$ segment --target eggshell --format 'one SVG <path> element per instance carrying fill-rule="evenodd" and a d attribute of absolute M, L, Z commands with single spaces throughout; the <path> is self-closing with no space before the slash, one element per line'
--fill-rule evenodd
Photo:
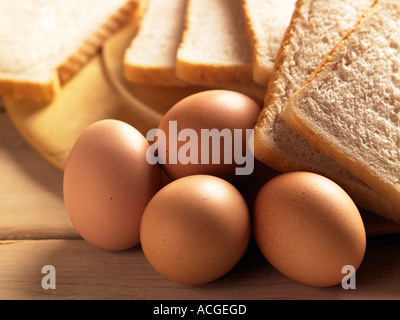
<path fill-rule="evenodd" d="M 116 251 L 126 250 L 139 244 L 140 222 L 145 208 L 151 198 L 162 186 L 161 168 L 157 165 L 150 165 L 146 159 L 146 154 L 149 144 L 142 134 L 130 125 L 117 120 L 107 119 L 98 122 L 92 125 L 79 137 L 70 154 L 65 167 L 63 187 L 65 207 L 73 225 L 81 236 L 90 243 L 97 247 L 107 250 Z"/>
<path fill-rule="evenodd" d="M 341 283 L 345 276 L 342 272 L 343 267 L 352 266 L 356 271 L 362 262 L 366 247 L 366 235 L 364 225 L 357 207 L 344 190 L 335 183 L 324 177 L 310 172 L 294 172 L 280 175 L 267 182 L 257 195 L 254 206 L 254 235 L 258 246 L 265 257 L 276 269 L 290 278 L 307 285 L 321 287 L 333 286 Z"/>
<path fill-rule="evenodd" d="M 235 168 L 244 167 L 234 155 L 235 147 L 243 156 L 247 153 L 251 157 L 251 152 L 247 148 L 248 138 L 245 131 L 253 129 L 261 109 L 255 101 L 247 96 L 237 92 L 225 90 L 209 90 L 192 95 L 180 101 L 169 110 L 160 123 L 158 128 L 166 134 L 166 156 L 162 161 L 167 162 L 163 166 L 167 174 L 173 179 L 199 174 L 214 175 L 234 182 L 236 175 Z M 178 141 L 170 126 L 174 120 L 177 124 L 177 134 L 182 134 L 186 128 L 195 131 L 197 139 L 197 156 L 188 149 L 185 157 L 181 157 L 179 153 L 191 142 L 196 143 L 192 137 L 187 137 L 182 141 Z M 202 130 L 215 130 L 216 141 L 220 141 L 220 147 L 210 139 L 209 148 L 202 146 Z M 223 130 L 229 130 L 232 141 L 226 141 L 222 137 Z M 232 161 L 224 156 L 225 149 L 232 155 Z M 235 129 L 241 131 L 241 137 L 235 139 Z M 202 155 L 208 162 L 202 159 Z M 190 163 L 183 163 L 185 160 Z M 160 153 L 160 158 L 164 157 Z"/>
<path fill-rule="evenodd" d="M 141 228 L 141 243 L 144 254 L 153 268 L 166 278 L 176 282 L 188 285 L 197 285 L 206 283 L 217 279 L 229 272 L 239 261 L 245 252 L 249 242 L 251 231 L 250 214 L 244 199 L 236 188 L 226 181 L 213 176 L 201 175 L 195 175 L 178 179 L 166 186 L 155 195 L 147 207 L 143 216 Z"/>

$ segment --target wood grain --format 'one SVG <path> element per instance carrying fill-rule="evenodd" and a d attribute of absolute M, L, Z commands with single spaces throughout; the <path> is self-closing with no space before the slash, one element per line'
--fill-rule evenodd
<path fill-rule="evenodd" d="M 44 240 L 6 241 L 0 242 L 0 299 L 106 299 L 185 300 L 189 299 L 204 300 L 224 300 L 310 299 L 398 299 L 400 295 L 400 259 L 390 253 L 400 248 L 400 236 L 371 240 L 364 263 L 357 274 L 357 290 L 345 290 L 338 286 L 327 288 L 313 288 L 295 282 L 281 275 L 268 264 L 253 245 L 249 247 L 248 251 L 240 263 L 223 278 L 205 285 L 193 287 L 176 284 L 163 278 L 154 271 L 145 258 L 140 247 L 124 252 L 106 252 L 93 247 L 83 240 Z M 55 282 L 56 289 L 44 290 L 41 282 L 44 276 L 41 269 L 47 265 L 54 266 L 56 273 Z"/>
<path fill-rule="evenodd" d="M 4 111 L 0 115 L 0 239 L 28 239 L 76 237 L 76 232 L 72 227 L 66 215 L 62 199 L 62 172 L 52 166 L 47 162 L 23 140 L 12 124 Z"/>

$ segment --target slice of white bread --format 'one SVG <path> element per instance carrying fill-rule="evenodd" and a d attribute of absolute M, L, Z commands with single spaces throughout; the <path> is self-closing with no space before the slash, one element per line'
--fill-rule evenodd
<path fill-rule="evenodd" d="M 358 19 L 373 4 L 373 0 L 340 0 L 327 3 L 326 0 L 299 0 L 296 5 L 291 24 L 287 31 L 277 58 L 275 68 L 266 94 L 264 108 L 260 115 L 254 131 L 255 148 L 254 152 L 257 159 L 278 171 L 285 172 L 303 170 L 315 172 L 326 176 L 341 185 L 350 195 L 359 206 L 379 214 L 387 216 L 391 209 L 390 204 L 382 197 L 340 165 L 311 146 L 303 139 L 291 130 L 282 117 L 282 109 L 292 95 L 306 81 L 308 77 L 346 32 L 350 28 L 355 26 Z"/>
<path fill-rule="evenodd" d="M 187 11 L 185 21 L 185 28 L 181 45 L 178 50 L 176 72 L 178 77 L 183 80 L 191 83 L 203 85 L 228 84 L 247 84 L 253 82 L 252 77 L 252 56 L 249 39 L 247 34 L 240 0 L 188 0 Z"/>
<path fill-rule="evenodd" d="M 135 36 L 125 54 L 124 61 L 124 75 L 127 80 L 138 84 L 168 86 L 176 86 L 187 85 L 187 83 L 177 78 L 175 71 L 176 65 L 177 50 L 181 41 L 184 25 L 184 18 L 186 10 L 186 0 L 149 0 L 147 9 L 143 16 L 138 33 Z"/>
<path fill-rule="evenodd" d="M 291 99 L 284 110 L 283 116 L 290 126 L 310 143 L 345 167 L 356 176 L 363 180 L 375 191 L 386 198 L 392 205 L 392 214 L 388 218 L 400 224 L 400 53 L 400 2 L 396 0 L 379 0 L 355 29 L 350 31 L 328 56 L 306 83 Z"/>
<path fill-rule="evenodd" d="M 101 45 L 112 33 L 120 28 L 122 24 L 129 20 L 137 8 L 140 0 L 68 0 L 42 0 L 18 1 L 0 0 L 0 94 L 43 102 L 49 102 L 55 98 L 61 87 L 85 65 L 91 57 L 96 54 Z"/>
<path fill-rule="evenodd" d="M 249 35 L 253 59 L 253 78 L 255 82 L 263 86 L 267 87 L 274 65 L 276 57 L 286 30 L 289 25 L 295 6 L 296 0 L 241 0 L 248 34 Z"/>

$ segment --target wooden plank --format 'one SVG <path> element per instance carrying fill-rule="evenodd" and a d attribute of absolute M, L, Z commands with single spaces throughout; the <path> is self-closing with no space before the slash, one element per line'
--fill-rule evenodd
<path fill-rule="evenodd" d="M 270 266 L 260 254 L 254 245 L 250 246 L 248 251 L 240 263 L 224 277 L 211 283 L 196 287 L 180 285 L 167 280 L 154 271 L 145 258 L 140 247 L 124 252 L 106 252 L 93 247 L 83 240 L 0 241 L 0 299 L 162 299 L 182 300 L 191 299 L 204 300 L 232 299 L 249 300 L 285 299 L 398 299 L 400 295 L 400 257 L 394 253 L 400 249 L 400 236 L 387 236 L 386 237 L 374 239 L 369 247 L 364 263 L 357 274 L 357 290 L 345 290 L 340 286 L 329 288 L 313 288 L 295 282 L 280 274 Z M 42 268 L 47 265 L 55 267 L 55 289 L 44 289 L 41 282 L 48 273 L 42 273 Z"/>
<path fill-rule="evenodd" d="M 0 115 L 0 239 L 72 238 L 76 238 L 77 234 L 71 225 L 66 213 L 64 206 L 62 192 L 62 183 L 63 175 L 61 171 L 53 167 L 28 146 L 15 129 L 4 111 Z"/>

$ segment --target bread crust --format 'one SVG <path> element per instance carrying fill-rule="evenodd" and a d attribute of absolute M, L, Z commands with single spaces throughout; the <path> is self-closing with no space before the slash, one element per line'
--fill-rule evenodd
<path fill-rule="evenodd" d="M 306 169 L 300 166 L 297 162 L 290 158 L 285 154 L 265 143 L 264 137 L 264 133 L 269 124 L 273 123 L 277 112 L 281 112 L 281 110 L 276 110 L 277 106 L 270 105 L 270 102 L 274 97 L 276 93 L 285 89 L 279 87 L 276 83 L 280 76 L 280 72 L 279 69 L 286 57 L 284 53 L 293 34 L 297 27 L 296 21 L 301 15 L 301 11 L 307 0 L 298 0 L 296 3 L 292 18 L 283 38 L 270 78 L 264 102 L 264 107 L 259 116 L 255 128 L 254 142 L 255 146 L 255 157 L 260 161 L 270 166 L 276 170 L 283 172 Z"/>
<path fill-rule="evenodd" d="M 53 76 L 50 82 L 46 83 L 35 83 L 27 81 L 15 80 L 0 80 L 0 94 L 12 99 L 24 99 L 31 100 L 35 102 L 49 103 L 57 96 L 61 89 L 60 79 L 57 76 L 56 71 L 54 71 Z"/>
<path fill-rule="evenodd" d="M 243 14 L 245 21 L 246 30 L 249 36 L 250 45 L 254 49 L 252 50 L 253 70 L 253 78 L 255 82 L 261 85 L 267 86 L 268 84 L 269 77 L 269 73 L 264 73 L 265 70 L 258 69 L 258 63 L 256 63 L 257 59 L 258 59 L 258 55 L 255 49 L 258 47 L 258 38 L 255 31 L 250 19 L 250 13 L 247 4 L 246 0 L 241 0 L 242 8 L 243 10 Z M 267 82 L 263 79 L 268 79 Z"/>
<path fill-rule="evenodd" d="M 218 85 L 222 84 L 227 85 L 232 84 L 247 85 L 253 82 L 251 75 L 251 66 L 242 66 L 226 65 L 200 64 L 192 63 L 182 60 L 178 60 L 176 68 L 176 75 L 182 80 L 197 85 Z"/>
<path fill-rule="evenodd" d="M 176 76 L 175 68 L 169 68 L 171 69 L 144 66 L 128 64 L 124 64 L 124 77 L 129 81 L 136 84 L 149 85 L 161 86 L 165 86 L 184 87 L 189 85 L 187 82 L 179 80 Z"/>
<path fill-rule="evenodd" d="M 276 57 L 270 56 L 271 60 L 267 61 L 261 57 L 266 52 L 261 52 L 262 42 L 265 39 L 261 39 L 257 33 L 251 16 L 251 9 L 248 4 L 247 0 L 241 0 L 243 14 L 245 21 L 246 30 L 249 37 L 250 42 L 252 49 L 253 73 L 253 80 L 258 84 L 267 87 L 270 80 L 270 77 L 273 71 Z M 289 25 L 289 22 L 286 27 L 286 29 Z M 284 35 L 287 33 L 285 31 Z"/>

